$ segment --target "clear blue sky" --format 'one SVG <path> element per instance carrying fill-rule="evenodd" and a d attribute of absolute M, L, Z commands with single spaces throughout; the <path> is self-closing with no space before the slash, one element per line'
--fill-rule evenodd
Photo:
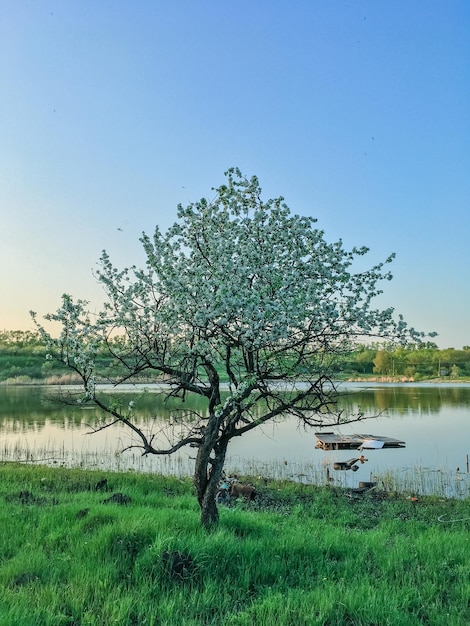
<path fill-rule="evenodd" d="M 165 230 L 176 218 L 176 205 L 211 195 L 211 188 L 222 183 L 224 170 L 233 165 L 259 177 L 266 198 L 283 195 L 293 212 L 317 217 L 329 240 L 343 239 L 347 246 L 368 245 L 371 264 L 395 252 L 394 278 L 377 304 L 396 307 L 415 328 L 438 331 L 440 347 L 470 345 L 470 2 L 466 0 L 393 1 L 365 0 L 209 0 L 135 1 L 113 0 L 4 0 L 0 2 L 0 329 L 32 329 L 28 311 L 33 308 L 41 315 L 56 309 L 64 292 L 99 303 L 104 298 L 91 273 L 104 247 L 119 267 L 142 261 L 139 233 L 152 232 L 156 223 Z"/>

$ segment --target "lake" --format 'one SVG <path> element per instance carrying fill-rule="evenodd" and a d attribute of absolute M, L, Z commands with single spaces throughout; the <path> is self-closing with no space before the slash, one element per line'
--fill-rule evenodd
<path fill-rule="evenodd" d="M 340 427 L 341 434 L 365 433 L 396 438 L 407 442 L 404 449 L 367 450 L 367 462 L 359 465 L 359 471 L 335 471 L 332 464 L 356 457 L 355 450 L 325 452 L 315 448 L 316 440 L 313 432 L 298 426 L 296 421 L 288 417 L 231 441 L 226 462 L 226 472 L 245 473 L 324 484 L 328 480 L 333 484 L 355 487 L 361 481 L 376 481 L 390 489 L 402 489 L 419 493 L 433 493 L 462 497 L 470 494 L 470 476 L 467 465 L 470 452 L 470 384 L 406 384 L 348 383 L 342 386 L 341 407 L 348 411 L 360 409 L 367 415 L 380 415 L 376 418 Z M 97 468 L 105 470 L 131 470 L 184 476 L 192 474 L 195 451 L 190 448 L 170 457 L 143 457 L 135 450 L 121 451 L 133 442 L 129 430 L 118 425 L 90 435 L 90 425 L 97 426 L 101 415 L 95 409 L 64 405 L 53 401 L 56 391 L 49 387 L 0 386 L 0 459 Z M 157 431 L 171 419 L 171 410 L 158 393 L 138 394 L 134 392 L 125 393 L 125 403 L 134 398 L 139 404 L 142 428 Z M 204 405 L 199 399 L 194 406 L 195 410 L 203 410 Z"/>

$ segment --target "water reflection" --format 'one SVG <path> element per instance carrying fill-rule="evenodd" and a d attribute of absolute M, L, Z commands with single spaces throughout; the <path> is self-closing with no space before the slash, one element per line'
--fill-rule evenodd
<path fill-rule="evenodd" d="M 470 408 L 470 385 L 459 384 L 451 385 L 415 384 L 393 385 L 366 385 L 350 383 L 341 387 L 340 407 L 351 413 L 356 413 L 360 408 L 367 416 L 380 414 L 391 415 L 417 414 L 421 415 L 436 414 L 447 408 Z M 21 426 L 26 429 L 33 427 L 42 429 L 48 422 L 69 427 L 74 426 L 81 427 L 85 421 L 90 424 L 97 424 L 101 418 L 101 411 L 92 406 L 73 405 L 62 403 L 58 391 L 45 387 L 11 386 L 0 386 L 0 426 L 7 431 Z M 166 399 L 164 394 L 145 392 L 113 394 L 113 399 L 125 405 L 132 399 L 138 406 L 138 414 L 143 421 L 156 417 L 164 419 L 181 415 L 180 405 L 173 399 Z M 188 401 L 185 411 L 185 420 L 193 411 L 204 415 L 206 411 L 206 402 L 204 398 L 195 397 Z"/>
<path fill-rule="evenodd" d="M 75 426 L 80 429 L 85 424 L 96 426 L 101 422 L 103 413 L 93 405 L 83 405 L 73 400 L 75 396 L 77 400 L 81 395 L 72 391 L 65 394 L 59 390 L 43 387 L 11 386 L 0 386 L 0 427 L 8 433 L 10 428 L 27 430 L 33 428 L 40 429 L 51 423 L 68 428 Z M 138 409 L 139 421 L 144 422 L 155 418 L 162 419 L 177 418 L 182 415 L 179 405 L 174 399 L 166 399 L 163 394 L 147 392 L 112 394 L 112 402 L 119 402 L 125 407 L 132 399 Z M 206 404 L 203 398 L 196 397 L 188 404 L 188 408 L 184 410 L 185 419 L 189 419 L 189 412 L 194 411 L 204 414 L 206 408 Z"/>
<path fill-rule="evenodd" d="M 353 413 L 359 407 L 369 415 L 375 412 L 386 413 L 390 415 L 400 415 L 413 413 L 422 414 L 438 414 L 443 408 L 458 407 L 470 407 L 470 391 L 469 386 L 456 384 L 448 385 L 427 384 L 419 385 L 413 384 L 391 385 L 383 385 L 360 387 L 349 384 L 345 386 L 341 399 L 341 406 Z"/>
<path fill-rule="evenodd" d="M 343 434 L 368 433 L 392 437 L 406 441 L 406 448 L 401 450 L 368 451 L 369 461 L 354 475 L 350 472 L 333 472 L 334 484 L 353 486 L 379 475 L 385 476 L 390 485 L 393 481 L 390 472 L 395 472 L 406 485 L 418 480 L 421 491 L 433 481 L 445 486 L 446 492 L 468 493 L 470 489 L 470 474 L 466 474 L 466 455 L 470 453 L 470 385 L 459 384 L 451 385 L 412 384 L 400 385 L 371 385 L 349 384 L 344 386 L 340 404 L 347 411 L 355 412 L 359 409 L 369 415 L 381 415 L 378 419 L 341 427 Z M 194 461 L 194 449 L 184 449 L 173 457 L 144 457 L 135 449 L 120 455 L 123 449 L 133 443 L 130 431 L 117 425 L 90 436 L 90 430 L 100 424 L 102 413 L 94 408 L 84 408 L 79 405 L 69 406 L 56 402 L 57 395 L 49 388 L 0 386 L 0 458 L 22 460 L 59 459 L 62 464 L 137 470 L 186 475 L 191 474 Z M 315 449 L 314 433 L 299 428 L 295 419 L 287 417 L 274 424 L 268 424 L 230 443 L 227 469 L 240 473 L 255 473 L 310 482 L 325 482 L 327 469 L 337 462 L 354 457 L 354 451 L 323 452 Z M 131 399 L 137 403 L 140 426 L 148 432 L 159 432 L 171 422 L 176 427 L 189 420 L 188 412 L 204 413 L 206 406 L 203 397 L 188 403 L 184 414 L 177 411 L 175 402 L 158 393 L 124 393 L 116 396 L 115 400 L 127 405 Z"/>

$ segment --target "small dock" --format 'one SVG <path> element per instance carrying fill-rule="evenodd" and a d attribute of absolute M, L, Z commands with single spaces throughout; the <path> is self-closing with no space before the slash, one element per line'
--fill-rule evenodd
<path fill-rule="evenodd" d="M 404 448 L 407 444 L 403 441 L 389 437 L 366 434 L 343 435 L 330 432 L 320 432 L 315 434 L 317 441 L 316 448 L 327 451 L 334 450 L 359 449 L 357 448 L 370 449 L 397 448 Z"/>

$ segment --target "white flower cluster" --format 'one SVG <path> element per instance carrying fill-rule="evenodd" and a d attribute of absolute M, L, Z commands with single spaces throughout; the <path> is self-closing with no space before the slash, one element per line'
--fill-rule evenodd
<path fill-rule="evenodd" d="M 203 200 L 178 209 L 178 221 L 165 233 L 155 230 L 153 237 L 143 234 L 141 240 L 147 259 L 145 269 L 129 268 L 118 271 L 104 251 L 97 277 L 107 292 L 108 302 L 95 319 L 87 312 L 87 303 L 64 295 L 60 310 L 46 319 L 61 323 L 62 331 L 58 339 L 54 339 L 38 324 L 49 349 L 48 359 L 58 358 L 79 373 L 84 382 L 87 396 L 93 399 L 96 388 L 96 358 L 101 346 L 113 335 L 112 354 L 131 372 L 152 369 L 188 389 L 204 376 L 209 376 L 212 385 L 217 385 L 216 371 L 224 370 L 235 392 L 214 410 L 220 416 L 259 380 L 306 375 L 315 366 L 315 375 L 330 363 L 326 356 L 364 336 L 397 339 L 416 338 L 420 335 L 408 327 L 401 317 L 395 322 L 392 309 L 378 310 L 372 307 L 372 301 L 381 291 L 378 286 L 392 276 L 383 268 L 394 256 L 366 270 L 354 270 L 356 261 L 367 253 L 366 247 L 345 250 L 341 241 L 328 243 L 312 218 L 291 214 L 282 198 L 262 202 L 258 180 L 244 178 L 237 169 L 227 172 L 227 184 L 217 188 L 214 201 Z M 208 396 L 202 387 L 198 392 Z"/>

